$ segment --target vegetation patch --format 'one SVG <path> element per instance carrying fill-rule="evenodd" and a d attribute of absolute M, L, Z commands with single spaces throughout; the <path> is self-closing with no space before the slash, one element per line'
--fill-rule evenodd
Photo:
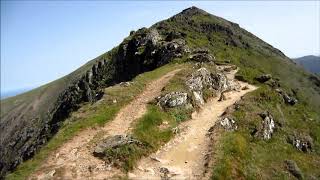
<path fill-rule="evenodd" d="M 238 104 L 238 109 L 231 113 L 239 127 L 237 131 L 233 132 L 222 132 L 221 137 L 216 144 L 215 156 L 216 160 L 213 168 L 212 179 L 237 179 L 241 178 L 250 179 L 267 179 L 270 177 L 282 179 L 291 179 L 293 177 L 285 167 L 286 160 L 294 161 L 301 170 L 306 179 L 320 176 L 319 172 L 317 168 L 320 164 L 319 143 L 320 134 L 318 133 L 320 129 L 319 114 L 301 102 L 295 106 L 291 106 L 284 103 L 278 93 L 268 86 L 262 85 L 259 89 L 245 96 Z M 261 119 L 258 114 L 268 109 L 275 119 L 276 130 L 271 139 L 267 141 L 253 135 L 254 133 L 261 124 Z M 302 132 L 309 135 L 314 141 L 315 145 L 312 152 L 304 153 L 291 144 L 287 142 L 287 136 L 298 132 Z"/>

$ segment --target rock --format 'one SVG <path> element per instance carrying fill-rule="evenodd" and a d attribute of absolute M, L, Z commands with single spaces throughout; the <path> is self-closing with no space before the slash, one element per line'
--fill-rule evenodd
<path fill-rule="evenodd" d="M 245 86 L 240 89 L 242 90 L 248 90 L 249 88 L 246 84 Z"/>
<path fill-rule="evenodd" d="M 275 89 L 275 91 L 279 93 L 283 98 L 285 102 L 286 103 L 291 105 L 295 105 L 298 101 L 296 98 L 289 96 L 286 92 L 279 88 Z"/>
<path fill-rule="evenodd" d="M 150 31 L 146 36 L 146 40 L 147 42 L 151 42 L 154 47 L 161 39 L 162 39 L 157 30 L 155 29 L 151 29 Z"/>
<path fill-rule="evenodd" d="M 297 149 L 304 152 L 312 152 L 313 148 L 313 139 L 308 135 L 292 135 L 287 138 L 287 142 L 291 144 Z"/>
<path fill-rule="evenodd" d="M 231 66 L 227 66 L 223 68 L 223 71 L 228 72 L 233 71 L 231 70 L 236 70 L 237 68 L 237 66 L 233 65 L 229 65 Z"/>
<path fill-rule="evenodd" d="M 133 83 L 129 82 L 122 82 L 118 84 L 123 87 L 127 87 L 131 85 Z"/>
<path fill-rule="evenodd" d="M 226 100 L 226 95 L 225 97 L 224 92 L 222 92 L 218 101 L 222 101 Z"/>
<path fill-rule="evenodd" d="M 176 128 L 172 128 L 172 133 L 174 134 L 178 134 L 180 131 L 179 127 L 174 127 Z"/>
<path fill-rule="evenodd" d="M 129 135 L 117 135 L 113 136 L 110 136 L 102 140 L 98 143 L 94 149 L 93 154 L 94 156 L 99 157 L 103 157 L 105 154 L 106 150 L 110 149 L 114 149 L 124 145 L 131 144 L 137 144 L 141 145 L 142 143 L 131 136 Z"/>
<path fill-rule="evenodd" d="M 162 180 L 169 180 L 169 176 L 168 176 L 170 172 L 169 173 L 169 169 L 165 167 L 161 167 L 159 171 L 161 174 L 162 175 L 160 175 Z"/>
<path fill-rule="evenodd" d="M 202 105 L 204 104 L 204 99 L 203 98 L 202 91 L 193 91 L 193 93 L 196 103 Z"/>
<path fill-rule="evenodd" d="M 235 122 L 232 118 L 225 117 L 220 120 L 220 125 L 225 129 L 229 131 L 232 131 L 237 129 L 237 126 Z"/>
<path fill-rule="evenodd" d="M 182 57 L 185 54 L 190 52 L 190 51 L 184 39 L 175 39 L 169 42 L 164 42 L 160 48 L 158 51 L 157 49 L 160 59 L 159 63 L 158 61 L 158 66 L 162 65 L 167 63 L 174 58 Z"/>
<path fill-rule="evenodd" d="M 262 83 L 263 83 L 271 79 L 272 77 L 272 75 L 270 74 L 263 74 L 261 75 L 257 77 L 256 76 L 256 80 L 257 80 Z"/>
<path fill-rule="evenodd" d="M 196 103 L 201 105 L 204 104 L 203 93 L 203 89 L 205 88 L 209 89 L 211 88 L 222 92 L 229 89 L 230 85 L 226 77 L 223 73 L 219 73 L 213 74 L 209 72 L 206 68 L 201 68 L 199 69 L 193 73 L 189 79 L 187 79 L 186 84 L 190 91 L 192 92 L 195 99 Z"/>
<path fill-rule="evenodd" d="M 298 100 L 294 98 L 289 96 L 287 93 L 283 92 L 282 91 L 282 96 L 284 100 L 287 104 L 294 105 L 298 102 Z"/>
<path fill-rule="evenodd" d="M 210 62 L 214 60 L 215 58 L 210 55 L 208 50 L 203 48 L 198 48 L 197 50 L 196 48 L 188 58 L 190 60 L 192 60 L 198 62 Z"/>
<path fill-rule="evenodd" d="M 151 155 L 150 159 L 158 162 L 161 162 L 161 160 L 156 157 L 152 157 Z"/>
<path fill-rule="evenodd" d="M 186 81 L 186 85 L 189 87 L 190 91 L 202 91 L 203 87 L 206 86 L 210 86 L 212 85 L 212 81 L 211 74 L 206 68 L 201 68 L 196 71 L 197 72 L 192 73 L 191 77 Z"/>
<path fill-rule="evenodd" d="M 228 81 L 228 86 L 227 90 L 230 91 L 234 90 L 235 91 L 240 91 L 241 85 L 237 80 L 230 80 L 232 81 Z"/>
<path fill-rule="evenodd" d="M 303 175 L 300 169 L 297 165 L 295 161 L 291 160 L 285 160 L 285 164 L 288 171 L 294 176 L 298 179 L 303 179 Z"/>
<path fill-rule="evenodd" d="M 168 33 L 165 40 L 167 41 L 171 41 L 175 39 L 178 39 L 183 38 L 187 35 L 185 33 L 181 32 L 172 31 Z"/>
<path fill-rule="evenodd" d="M 179 92 L 172 92 L 163 96 L 157 97 L 158 103 L 156 103 L 162 107 L 167 107 L 172 108 L 178 106 L 185 105 L 187 102 L 187 93 Z"/>
<path fill-rule="evenodd" d="M 267 140 L 271 139 L 272 135 L 274 131 L 275 125 L 274 120 L 271 114 L 267 111 L 265 112 L 264 112 L 260 114 L 261 118 L 263 118 L 262 123 L 262 132 L 261 132 L 263 139 Z"/>
<path fill-rule="evenodd" d="M 213 83 L 212 81 L 213 87 L 213 88 L 217 90 L 222 92 L 223 91 L 229 90 L 230 85 L 227 79 L 226 75 L 225 75 L 222 73 L 215 73 L 217 74 L 213 74 L 212 77 Z"/>

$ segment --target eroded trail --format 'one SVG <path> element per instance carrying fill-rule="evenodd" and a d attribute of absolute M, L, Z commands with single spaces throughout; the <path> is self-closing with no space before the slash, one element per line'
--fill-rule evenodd
<path fill-rule="evenodd" d="M 194 113 L 192 119 L 180 125 L 182 132 L 170 141 L 155 153 L 143 159 L 138 163 L 137 167 L 133 172 L 128 174 L 130 179 L 159 179 L 169 177 L 172 179 L 202 179 L 202 175 L 204 170 L 205 156 L 208 152 L 209 143 L 210 143 L 209 139 L 206 135 L 210 127 L 212 127 L 216 122 L 221 114 L 230 106 L 240 99 L 243 95 L 256 89 L 256 87 L 243 82 L 238 82 L 242 87 L 247 86 L 247 90 L 232 91 L 225 93 L 227 99 L 223 101 L 218 101 L 218 98 L 214 98 L 210 102 L 206 103 L 198 113 Z M 227 73 L 228 80 L 234 80 L 234 77 L 236 70 Z"/>
<path fill-rule="evenodd" d="M 83 131 L 62 146 L 49 156 L 47 160 L 29 179 L 107 179 L 122 172 L 105 164 L 105 162 L 97 158 L 92 155 L 92 143 L 90 143 L 94 137 L 102 138 L 102 136 L 115 135 L 128 133 L 126 132 L 131 130 L 129 128 L 134 121 L 142 116 L 146 111 L 146 104 L 160 94 L 161 90 L 168 82 L 180 69 L 177 69 L 168 73 L 147 85 L 144 91 L 140 94 L 129 104 L 120 110 L 115 119 L 111 121 L 101 128 L 89 129 Z"/>

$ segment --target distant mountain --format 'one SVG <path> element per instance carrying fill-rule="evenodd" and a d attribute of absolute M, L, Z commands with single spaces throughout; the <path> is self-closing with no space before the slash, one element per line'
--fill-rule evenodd
<path fill-rule="evenodd" d="M 297 64 L 301 65 L 307 70 L 313 73 L 315 73 L 319 74 L 320 72 L 320 56 L 308 55 L 309 56 L 305 56 L 298 58 L 293 59 Z"/>

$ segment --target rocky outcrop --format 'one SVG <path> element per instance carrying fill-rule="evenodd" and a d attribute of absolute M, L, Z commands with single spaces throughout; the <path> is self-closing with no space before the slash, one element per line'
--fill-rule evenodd
<path fill-rule="evenodd" d="M 158 103 L 157 104 L 162 107 L 165 108 L 167 107 L 172 108 L 178 106 L 184 105 L 187 104 L 187 97 L 188 99 L 187 93 L 181 92 L 172 92 L 163 96 L 159 96 L 157 99 Z"/>
<path fill-rule="evenodd" d="M 298 101 L 297 99 L 293 97 L 288 95 L 286 92 L 281 89 L 277 88 L 276 91 L 282 96 L 285 103 L 291 105 L 295 105 Z"/>
<path fill-rule="evenodd" d="M 210 62 L 214 60 L 215 58 L 215 57 L 210 55 L 208 50 L 203 48 L 201 48 L 193 50 L 191 55 L 187 58 L 190 60 L 198 62 Z"/>
<path fill-rule="evenodd" d="M 292 135 L 287 138 L 288 143 L 292 144 L 297 150 L 304 152 L 312 152 L 313 148 L 313 140 L 310 136 L 306 135 Z"/>
<path fill-rule="evenodd" d="M 221 118 L 219 122 L 220 122 L 220 124 L 225 130 L 232 131 L 237 130 L 237 128 L 238 128 L 234 119 L 229 117 L 225 117 Z"/>
<path fill-rule="evenodd" d="M 45 94 L 54 94 L 54 96 L 41 100 L 41 106 L 35 108 L 33 105 L 24 105 L 29 107 L 20 114 L 13 113 L 1 118 L 0 131 L 1 138 L 0 155 L 0 177 L 5 175 L 7 172 L 12 170 L 23 161 L 28 159 L 33 156 L 37 149 L 47 142 L 59 129 L 64 120 L 68 117 L 71 112 L 77 109 L 82 102 L 89 102 L 93 103 L 102 97 L 104 88 L 114 84 L 130 80 L 140 73 L 152 70 L 171 61 L 176 57 L 180 57 L 189 52 L 184 39 L 176 39 L 173 37 L 167 38 L 159 34 L 156 29 L 151 29 L 143 28 L 134 32 L 119 45 L 108 53 L 97 58 L 61 80 L 50 84 L 52 92 Z"/>
<path fill-rule="evenodd" d="M 263 74 L 261 75 L 256 77 L 256 80 L 262 83 L 263 83 L 271 79 L 272 77 L 272 75 L 270 74 Z"/>
<path fill-rule="evenodd" d="M 136 139 L 129 135 L 116 135 L 114 136 L 110 136 L 100 141 L 96 146 L 93 151 L 93 155 L 97 157 L 102 157 L 106 155 L 106 151 L 110 150 L 111 149 L 115 149 L 122 146 L 132 144 L 142 145 L 142 143 Z"/>
<path fill-rule="evenodd" d="M 303 179 L 303 175 L 300 169 L 297 165 L 295 161 L 291 160 L 285 160 L 284 162 L 288 171 L 295 177 L 300 180 L 301 179 Z"/>
<path fill-rule="evenodd" d="M 136 139 L 129 135 L 116 135 L 114 136 L 110 136 L 100 141 L 93 150 L 93 155 L 105 161 L 105 162 L 114 166 L 120 166 L 128 161 L 129 154 L 133 152 L 139 148 L 145 148 L 145 144 Z"/>
<path fill-rule="evenodd" d="M 273 133 L 275 128 L 275 123 L 273 118 L 271 114 L 267 111 L 266 112 L 260 113 L 260 118 L 261 116 L 262 120 L 260 128 L 256 131 L 255 135 L 257 135 L 265 140 L 267 140 L 271 139 Z"/>
<path fill-rule="evenodd" d="M 203 104 L 204 102 L 203 95 L 203 91 L 206 87 L 208 89 L 213 89 L 221 92 L 225 91 L 230 88 L 229 87 L 229 83 L 226 76 L 224 74 L 220 73 L 216 73 L 214 74 L 210 72 L 205 68 L 200 68 L 192 74 L 190 78 L 186 81 L 186 84 L 189 89 L 193 94 L 195 99 L 198 104 Z"/>

